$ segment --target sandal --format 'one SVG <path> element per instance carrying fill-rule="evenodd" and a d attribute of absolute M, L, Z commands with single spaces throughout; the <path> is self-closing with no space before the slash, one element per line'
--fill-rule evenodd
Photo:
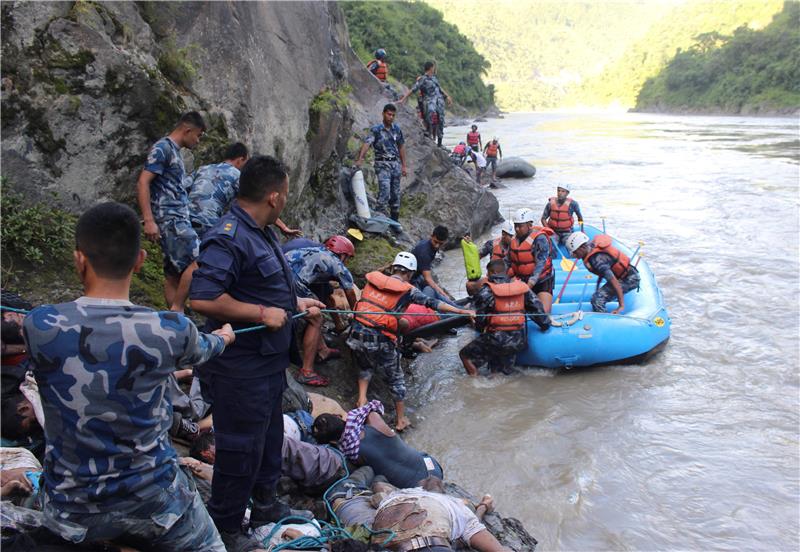
<path fill-rule="evenodd" d="M 328 386 L 330 382 L 328 378 L 316 373 L 308 374 L 304 374 L 300 372 L 295 376 L 295 380 L 299 383 L 306 385 L 317 387 L 323 387 Z"/>
<path fill-rule="evenodd" d="M 322 363 L 329 361 L 330 360 L 342 358 L 342 354 L 340 350 L 335 348 L 329 348 L 329 354 L 324 358 L 318 355 L 316 358 L 317 362 Z"/>

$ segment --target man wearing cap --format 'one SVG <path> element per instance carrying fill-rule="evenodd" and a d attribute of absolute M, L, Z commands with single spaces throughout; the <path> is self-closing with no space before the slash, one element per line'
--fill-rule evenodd
<path fill-rule="evenodd" d="M 542 225 L 551 228 L 557 235 L 560 243 L 565 243 L 566 238 L 572 233 L 574 222 L 573 215 L 577 215 L 578 221 L 583 232 L 583 219 L 578 202 L 568 197 L 570 190 L 570 185 L 566 183 L 557 186 L 557 197 L 550 197 L 544 209 L 541 219 Z"/>
<path fill-rule="evenodd" d="M 426 295 L 408 283 L 417 269 L 417 261 L 412 253 L 402 251 L 396 255 L 388 275 L 375 270 L 366 275 L 367 282 L 355 307 L 356 312 L 347 343 L 353 352 L 353 356 L 360 371 L 358 380 L 359 394 L 357 406 L 367 405 L 367 394 L 369 383 L 375 370 L 382 372 L 388 383 L 396 408 L 396 430 L 401 431 L 410 425 L 410 420 L 404 415 L 404 403 L 406 388 L 397 342 L 398 336 L 407 328 L 407 322 L 399 317 L 411 302 L 439 311 L 459 314 L 474 315 L 474 311 L 458 308 Z"/>

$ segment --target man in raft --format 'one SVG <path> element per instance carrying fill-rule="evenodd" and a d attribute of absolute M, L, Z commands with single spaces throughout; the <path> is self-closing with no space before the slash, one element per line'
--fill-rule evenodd
<path fill-rule="evenodd" d="M 367 405 L 367 392 L 370 380 L 376 370 L 384 374 L 395 402 L 396 412 L 396 430 L 401 431 L 411 424 L 404 412 L 404 400 L 406 393 L 404 375 L 400 362 L 400 355 L 396 345 L 399 334 L 405 331 L 407 323 L 399 318 L 408 303 L 420 304 L 439 311 L 461 314 L 474 315 L 474 311 L 458 308 L 423 294 L 409 282 L 417 267 L 417 261 L 413 254 L 401 251 L 396 256 L 390 269 L 391 276 L 377 271 L 366 274 L 367 282 L 356 305 L 354 318 L 347 343 L 353 352 L 353 356 L 360 371 L 358 380 L 359 394 L 357 406 Z M 377 312 L 383 314 L 367 314 Z"/>
<path fill-rule="evenodd" d="M 544 332 L 550 327 L 550 320 L 545 312 L 542 304 L 525 283 L 508 277 L 504 259 L 493 259 L 487 265 L 487 279 L 473 299 L 478 314 L 507 314 L 502 316 L 481 317 L 476 320 L 476 328 L 482 333 L 460 351 L 459 356 L 469 376 L 478 376 L 478 366 L 488 364 L 491 373 L 500 371 L 506 374 L 512 373 L 515 355 L 524 350 L 527 345 L 525 328 L 527 312 L 535 313 L 532 318 Z"/>
<path fill-rule="evenodd" d="M 591 298 L 591 304 L 594 312 L 606 312 L 606 304 L 613 295 L 617 295 L 619 306 L 610 313 L 617 314 L 625 310 L 624 294 L 639 287 L 640 279 L 637 269 L 630 263 L 630 259 L 623 253 L 613 246 L 611 237 L 605 234 L 598 234 L 592 241 L 584 232 L 574 232 L 567 238 L 566 245 L 572 256 L 578 259 L 582 259 L 587 269 L 602 279 L 606 279 L 607 283 L 598 289 Z"/>
<path fill-rule="evenodd" d="M 515 234 L 509 249 L 510 268 L 509 273 L 526 283 L 543 304 L 545 311 L 549 313 L 551 309 L 555 277 L 552 261 L 556 256 L 551 238 L 554 234 L 553 230 L 547 227 L 534 227 L 533 223 L 534 217 L 533 211 L 523 207 L 515 213 L 513 219 Z"/>
<path fill-rule="evenodd" d="M 541 219 L 542 225 L 553 229 L 557 235 L 560 243 L 565 243 L 566 238 L 572 233 L 574 222 L 574 215 L 577 215 L 578 221 L 583 232 L 583 217 L 578 202 L 568 197 L 570 190 L 570 185 L 565 183 L 557 186 L 557 197 L 550 197 L 544 209 Z"/>
<path fill-rule="evenodd" d="M 401 176 L 407 175 L 403 132 L 398 125 L 394 122 L 397 110 L 394 104 L 389 103 L 384 106 L 382 114 L 382 123 L 370 128 L 355 162 L 355 167 L 360 168 L 369 147 L 373 147 L 375 155 L 374 166 L 379 188 L 376 210 L 390 216 L 393 220 L 398 221 L 401 201 Z"/>

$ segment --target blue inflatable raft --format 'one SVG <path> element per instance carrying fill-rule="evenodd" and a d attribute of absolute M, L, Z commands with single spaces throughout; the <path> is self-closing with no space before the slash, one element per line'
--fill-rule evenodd
<path fill-rule="evenodd" d="M 553 368 L 566 368 L 640 362 L 664 347 L 669 339 L 671 322 L 664 305 L 663 295 L 647 262 L 628 247 L 614 239 L 613 245 L 631 258 L 634 264 L 639 261 L 637 267 L 641 280 L 639 289 L 625 294 L 625 310 L 616 316 L 609 313 L 619 305 L 616 301 L 607 303 L 607 313 L 594 313 L 589 302 L 597 283 L 597 277 L 586 269 L 582 262 L 578 260 L 559 303 L 552 306 L 552 315 L 555 325 L 543 333 L 535 323 L 527 321 L 528 348 L 517 356 L 517 365 Z M 553 261 L 556 276 L 554 294 L 555 300 L 568 274 L 572 262 L 564 246 L 558 246 L 559 257 Z M 591 238 L 603 231 L 587 225 L 584 231 Z"/>

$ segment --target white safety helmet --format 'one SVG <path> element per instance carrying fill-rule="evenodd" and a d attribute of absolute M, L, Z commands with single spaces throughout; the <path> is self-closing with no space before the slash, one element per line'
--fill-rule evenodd
<path fill-rule="evenodd" d="M 522 208 L 517 210 L 512 218 L 512 224 L 532 223 L 535 219 L 534 212 L 530 209 L 526 208 Z"/>
<path fill-rule="evenodd" d="M 560 188 L 566 190 L 567 192 L 571 192 L 571 185 L 568 183 L 562 183 L 557 185 L 557 189 Z"/>
<path fill-rule="evenodd" d="M 575 252 L 578 248 L 590 241 L 588 235 L 582 232 L 574 232 L 568 236 L 565 243 L 567 248 L 571 254 Z"/>
<path fill-rule="evenodd" d="M 514 226 L 512 222 L 508 220 L 507 220 L 502 224 L 501 228 L 501 232 L 507 234 L 514 237 L 515 233 Z"/>
<path fill-rule="evenodd" d="M 393 262 L 393 266 L 399 266 L 404 268 L 410 271 L 416 271 L 417 267 L 417 259 L 412 253 L 403 251 L 397 254 Z"/>

